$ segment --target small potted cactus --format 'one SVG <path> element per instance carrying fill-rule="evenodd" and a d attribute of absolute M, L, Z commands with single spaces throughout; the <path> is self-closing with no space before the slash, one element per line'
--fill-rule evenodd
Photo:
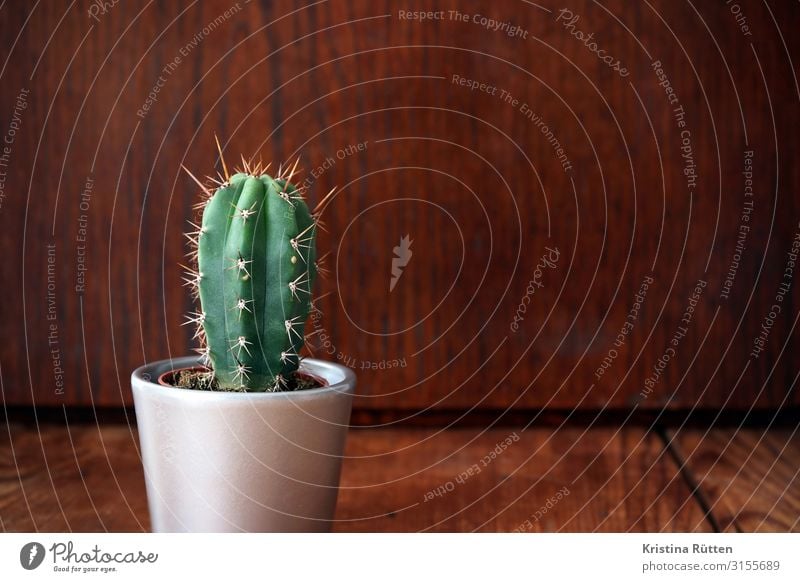
<path fill-rule="evenodd" d="M 300 191 L 292 182 L 298 164 L 272 177 L 262 165 L 243 162 L 243 168 L 230 176 L 219 148 L 224 175 L 207 185 L 193 177 L 203 190 L 204 199 L 197 207 L 203 214 L 189 236 L 192 263 L 185 280 L 199 304 L 186 323 L 195 324 L 199 356 L 175 358 L 148 364 L 132 372 L 132 385 L 153 532 L 192 531 L 329 531 L 335 508 L 342 455 L 356 379 L 351 370 L 334 363 L 303 357 L 305 319 L 313 308 L 312 291 L 318 269 L 316 250 L 317 215 L 311 213 Z"/>

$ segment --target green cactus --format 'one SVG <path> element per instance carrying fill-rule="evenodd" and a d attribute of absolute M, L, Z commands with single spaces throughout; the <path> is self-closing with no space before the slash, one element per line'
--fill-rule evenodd
<path fill-rule="evenodd" d="M 312 289 L 317 275 L 316 236 L 317 224 L 297 187 L 290 182 L 298 164 L 285 176 L 270 177 L 259 163 L 255 168 L 244 162 L 244 170 L 229 177 L 223 160 L 225 175 L 219 179 L 215 192 L 204 188 L 208 197 L 203 203 L 202 221 L 188 237 L 195 247 L 196 269 L 190 269 L 186 281 L 195 288 L 202 308 L 188 319 L 198 325 L 196 336 L 202 342 L 198 351 L 212 370 L 218 389 L 244 391 L 279 391 L 286 388 L 289 380 L 298 367 L 305 338 L 304 327 L 312 302 Z"/>

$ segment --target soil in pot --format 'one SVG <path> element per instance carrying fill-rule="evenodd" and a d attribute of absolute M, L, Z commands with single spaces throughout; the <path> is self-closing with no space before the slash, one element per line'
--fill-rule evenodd
<path fill-rule="evenodd" d="M 200 366 L 178 369 L 167 372 L 161 375 L 158 380 L 159 385 L 185 389 L 220 391 L 220 388 L 210 369 Z M 323 387 L 327 385 L 327 381 L 302 371 L 298 371 L 290 376 L 283 391 L 288 392 L 299 391 Z"/>

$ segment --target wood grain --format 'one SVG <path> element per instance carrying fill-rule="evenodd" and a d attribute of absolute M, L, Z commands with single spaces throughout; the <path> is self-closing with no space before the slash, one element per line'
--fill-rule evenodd
<path fill-rule="evenodd" d="M 323 216 L 328 228 L 319 245 L 332 251 L 333 277 L 320 285 L 323 332 L 314 339 L 315 353 L 355 365 L 360 379 L 359 409 L 565 408 L 772 407 L 800 401 L 793 384 L 798 344 L 795 324 L 800 285 L 792 284 L 758 359 L 749 354 L 777 293 L 798 221 L 797 135 L 800 12 L 789 2 L 752 3 L 745 10 L 753 34 L 745 37 L 724 3 L 571 1 L 580 29 L 625 63 L 631 74 L 621 78 L 555 19 L 561 3 L 470 3 L 470 13 L 517 25 L 528 37 L 511 37 L 468 19 L 421 22 L 401 19 L 396 5 L 387 1 L 270 2 L 120 3 L 91 19 L 85 8 L 9 0 L 1 6 L 0 134 L 12 126 L 20 90 L 29 90 L 6 166 L 0 224 L 3 231 L 0 374 L 3 400 L 10 404 L 113 406 L 130 403 L 129 373 L 141 363 L 189 353 L 191 332 L 180 325 L 190 306 L 177 266 L 185 251 L 182 233 L 197 191 L 180 164 L 202 174 L 214 172 L 213 133 L 219 134 L 230 159 L 256 152 L 277 162 L 302 154 L 314 201 L 336 184 L 342 189 Z M 720 297 L 739 235 L 745 150 L 754 151 L 754 212 L 729 299 Z M 681 130 L 651 63 L 659 60 L 686 113 L 700 187 L 688 193 Z M 679 327 L 697 280 L 708 282 L 679 348 L 647 399 L 639 395 Z M 510 329 L 547 247 L 559 249 L 558 266 L 545 270 L 517 331 Z M 644 278 L 652 273 L 654 281 L 625 345 L 613 347 Z M 388 291 L 394 248 L 407 233 L 415 251 L 394 291 Z M 494 96 L 453 82 L 455 75 L 499 88 Z M 572 168 L 566 172 L 542 123 L 563 148 Z M 413 9 L 449 10 L 452 4 L 424 0 Z M 613 348 L 618 356 L 601 377 L 595 373 Z M 363 152 L 337 155 L 357 142 L 368 144 Z M 50 274 L 47 245 L 55 245 Z M 501 99 L 502 89 L 519 103 Z"/>
<path fill-rule="evenodd" d="M 89 425 L 52 426 L 18 425 L 3 425 L 0 440 L 2 465 L 0 483 L 0 517 L 4 531 L 37 531 L 41 532 L 84 531 L 141 531 L 149 528 L 144 480 L 138 453 L 138 443 L 135 430 L 123 425 L 98 427 Z"/>
<path fill-rule="evenodd" d="M 553 431 L 547 429 L 435 430 L 403 429 L 384 430 L 385 438 L 375 438 L 375 430 L 353 430 L 347 451 L 352 457 L 344 464 L 337 527 L 339 531 L 584 531 L 710 531 L 699 506 L 695 504 L 669 455 L 665 455 L 659 439 L 638 429 L 570 429 Z M 513 434 L 520 437 L 494 459 L 491 452 Z M 474 466 L 479 470 L 472 476 L 470 471 Z"/>
<path fill-rule="evenodd" d="M 334 530 L 341 531 L 708 531 L 701 511 L 658 441 L 637 429 L 562 430 L 536 429 L 447 430 L 374 428 L 352 430 L 348 439 Z M 94 426 L 85 424 L 36 426 L 18 423 L 2 427 L 0 438 L 0 522 L 4 531 L 141 531 L 149 528 L 143 475 L 137 452 L 136 432 L 125 425 Z M 491 450 L 511 436 L 511 443 L 491 459 Z M 481 470 L 462 479 L 461 474 L 477 463 Z M 442 486 L 444 495 L 427 494 Z M 490 455 L 485 467 L 481 460 Z"/>
<path fill-rule="evenodd" d="M 754 429 L 705 431 L 694 429 L 670 432 L 670 437 L 699 491 L 704 498 L 721 530 L 731 532 L 800 531 L 800 440 L 796 430 L 776 430 L 766 431 Z"/>

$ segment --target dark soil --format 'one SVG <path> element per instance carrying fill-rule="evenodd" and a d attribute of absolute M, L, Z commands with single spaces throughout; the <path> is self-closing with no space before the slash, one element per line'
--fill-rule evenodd
<path fill-rule="evenodd" d="M 159 379 L 159 384 L 178 388 L 209 391 L 227 391 L 220 387 L 216 379 L 210 369 L 202 367 L 196 367 L 177 370 L 163 374 Z M 296 372 L 287 379 L 287 385 L 280 392 L 291 392 L 318 388 L 327 385 L 323 380 L 303 372 Z"/>

